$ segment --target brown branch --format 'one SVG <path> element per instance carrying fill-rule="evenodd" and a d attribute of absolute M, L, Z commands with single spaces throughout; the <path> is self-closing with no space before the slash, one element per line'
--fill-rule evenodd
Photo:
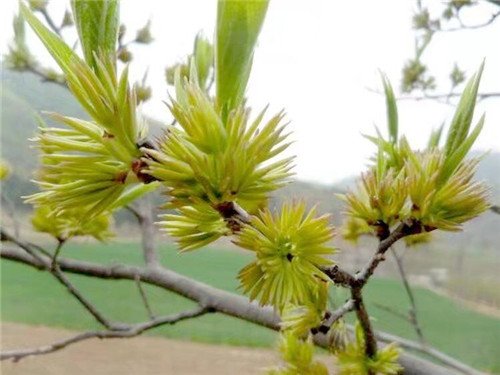
<path fill-rule="evenodd" d="M 62 39 L 61 30 L 61 28 L 57 26 L 56 25 L 52 18 L 46 9 L 41 9 L 38 11 L 42 14 L 46 21 L 48 25 L 52 30 L 55 33 Z"/>
<path fill-rule="evenodd" d="M 173 292 L 199 303 L 203 300 L 203 305 L 211 308 L 218 312 L 235 317 L 276 330 L 280 329 L 279 318 L 271 307 L 262 307 L 255 303 L 250 302 L 246 297 L 241 296 L 215 288 L 172 271 L 162 268 L 153 269 L 128 265 L 117 264 L 110 266 L 69 259 L 59 258 L 58 265 L 62 271 L 104 279 L 123 279 L 134 280 L 137 274 L 141 277 L 141 281 Z M 454 375 L 455 372 L 404 352 L 398 360 L 405 369 L 405 375 Z M 3 246 L 0 250 L 0 255 L 3 259 L 7 259 L 42 270 L 46 269 L 44 264 L 23 251 Z M 314 336 L 316 344 L 324 347 L 328 347 L 328 339 L 326 335 L 318 334 Z M 43 260 L 48 264 L 48 259 Z"/>
<path fill-rule="evenodd" d="M 141 282 L 140 276 L 138 274 L 135 278 L 135 281 L 139 291 L 140 295 L 145 307 L 149 317 L 151 320 L 155 319 L 155 316 L 150 305 L 146 294 Z"/>
<path fill-rule="evenodd" d="M 0 352 L 0 360 L 12 359 L 14 361 L 18 361 L 26 357 L 47 354 L 55 352 L 75 343 L 94 338 L 102 339 L 117 338 L 128 338 L 137 336 L 148 330 L 165 325 L 172 325 L 183 320 L 199 317 L 211 311 L 211 310 L 201 306 L 196 309 L 162 317 L 157 318 L 147 322 L 131 325 L 128 329 L 120 331 L 91 331 L 79 334 L 64 340 L 48 345 L 36 348 L 28 349 L 12 350 Z"/>
<path fill-rule="evenodd" d="M 356 285 L 360 286 L 364 286 L 375 270 L 380 262 L 385 261 L 385 254 L 393 244 L 403 237 L 414 234 L 420 233 L 422 230 L 420 223 L 417 222 L 410 219 L 401 223 L 384 239 L 380 241 L 376 252 L 368 263 L 359 273 L 355 275 Z"/>
<path fill-rule="evenodd" d="M 147 194 L 139 199 L 141 220 L 139 220 L 139 224 L 141 232 L 141 238 L 144 257 L 147 266 L 152 267 L 156 267 L 160 266 L 160 261 L 155 240 L 156 236 L 156 233 L 154 221 L 155 220 L 154 215 L 151 195 Z"/>
<path fill-rule="evenodd" d="M 471 375 L 483 375 L 485 374 L 463 363 L 436 349 L 418 342 L 415 342 L 389 333 L 381 332 L 377 332 L 376 335 L 377 340 L 387 343 L 395 342 L 399 344 L 402 348 L 418 352 L 433 358 L 445 365 L 464 374 Z"/>
<path fill-rule="evenodd" d="M 490 25 L 500 16 L 500 12 L 496 12 L 496 13 L 491 14 L 490 19 L 482 23 L 471 25 L 467 25 L 462 23 L 460 18 L 458 18 L 460 25 L 459 27 L 434 29 L 431 31 L 438 32 L 454 32 L 468 30 L 473 30 L 483 28 Z"/>
<path fill-rule="evenodd" d="M 500 214 L 500 206 L 496 205 L 492 205 L 490 208 L 491 211 L 496 214 Z"/>
<path fill-rule="evenodd" d="M 331 312 L 327 312 L 325 319 L 319 327 L 313 330 L 325 334 L 330 330 L 334 323 L 340 319 L 347 313 L 354 309 L 354 300 L 349 299 L 344 305 L 337 309 Z"/>
<path fill-rule="evenodd" d="M 404 320 L 408 322 L 412 322 L 410 321 L 410 317 L 406 314 L 399 311 L 390 307 L 380 303 L 374 302 L 373 305 L 374 306 L 384 311 L 393 315 L 394 316 Z"/>
<path fill-rule="evenodd" d="M 50 259 L 46 259 L 37 253 L 27 244 L 11 236 L 3 230 L 0 230 L 2 238 L 6 240 L 14 243 L 22 249 L 38 262 L 40 268 L 47 271 L 64 286 L 70 294 L 74 296 L 87 311 L 101 324 L 108 329 L 113 330 L 120 330 L 125 329 L 126 325 L 122 323 L 117 323 L 111 322 L 102 315 L 94 305 L 75 287 L 63 273 L 58 265 L 56 257 L 56 253 Z M 60 241 L 58 249 L 62 246 L 63 242 Z"/>
<path fill-rule="evenodd" d="M 377 344 L 374 331 L 370 322 L 370 318 L 366 310 L 363 300 L 361 290 L 362 287 L 353 287 L 351 290 L 351 295 L 354 302 L 354 308 L 357 318 L 362 329 L 363 329 L 365 342 L 365 353 L 367 357 L 371 358 L 375 356 L 377 352 Z M 373 373 L 369 372 L 368 375 L 374 375 Z"/>
<path fill-rule="evenodd" d="M 448 99 L 454 97 L 459 97 L 463 94 L 459 93 L 450 92 L 452 93 L 440 94 L 428 94 L 417 96 L 402 96 L 397 98 L 397 100 L 413 100 L 417 101 L 426 100 L 431 100 Z M 478 100 L 482 100 L 487 99 L 500 97 L 500 92 L 489 92 L 485 93 L 478 93 L 477 98 Z M 445 103 L 448 104 L 450 103 Z"/>
<path fill-rule="evenodd" d="M 409 321 L 413 326 L 421 343 L 426 346 L 426 341 L 423 334 L 422 328 L 418 319 L 417 306 L 416 300 L 411 287 L 408 280 L 404 266 L 402 257 L 398 255 L 396 251 L 391 247 L 390 250 L 396 262 L 399 273 L 404 287 L 408 296 L 410 304 L 409 313 Z"/>

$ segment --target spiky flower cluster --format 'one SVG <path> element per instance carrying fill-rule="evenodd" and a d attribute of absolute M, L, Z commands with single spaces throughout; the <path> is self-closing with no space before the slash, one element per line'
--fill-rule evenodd
<path fill-rule="evenodd" d="M 361 176 L 361 180 L 358 183 L 356 192 L 348 192 L 343 198 L 347 204 L 347 212 L 350 216 L 361 219 L 369 225 L 375 225 L 380 222 L 390 225 L 400 218 L 401 213 L 407 201 L 407 193 L 405 183 L 404 174 L 400 173 L 396 175 L 394 170 L 380 172 L 373 169 Z"/>
<path fill-rule="evenodd" d="M 390 141 L 385 141 L 379 133 L 379 138 L 367 137 L 379 147 L 375 163 L 367 173 L 363 175 L 356 191 L 347 193 L 343 198 L 347 203 L 347 213 L 351 218 L 360 219 L 370 226 L 383 225 L 388 228 L 396 222 L 409 218 L 421 224 L 421 231 L 430 231 L 436 229 L 453 231 L 460 230 L 462 224 L 484 212 L 488 207 L 488 189 L 484 183 L 472 181 L 479 159 L 464 159 L 480 132 L 484 122 L 484 115 L 475 128 L 469 132 L 473 115 L 482 66 L 480 71 L 472 77 L 463 94 L 448 133 L 444 147 L 440 149 L 439 144 L 442 128 L 432 133 L 426 151 L 413 151 L 404 137 L 397 141 L 397 113 L 392 90 L 384 81 L 388 106 Z M 354 238 L 360 234 L 351 230 L 345 233 Z"/>
<path fill-rule="evenodd" d="M 306 301 L 301 305 L 291 303 L 287 303 L 282 311 L 280 327 L 284 331 L 292 332 L 295 336 L 305 338 L 310 331 L 320 326 L 325 316 L 326 305 L 328 293 L 328 282 L 322 282 L 318 280 L 318 291 L 310 301 Z"/>
<path fill-rule="evenodd" d="M 281 335 L 281 341 L 279 347 L 280 352 L 285 363 L 284 367 L 274 368 L 269 370 L 267 375 L 295 375 L 299 374 L 304 375 L 328 375 L 328 368 L 321 362 L 313 360 L 314 348 L 311 335 L 305 340 L 297 338 L 293 333 L 285 333 Z"/>
<path fill-rule="evenodd" d="M 110 60 L 102 61 L 96 57 L 99 68 L 96 72 L 83 62 L 75 60 L 72 71 L 67 77 L 69 86 L 74 94 L 92 117 L 94 121 L 87 121 L 51 113 L 52 118 L 66 127 L 62 128 L 48 127 L 41 126 L 39 135 L 35 139 L 40 149 L 42 165 L 37 183 L 44 190 L 30 197 L 27 201 L 39 205 L 50 205 L 58 212 L 73 209 L 81 209 L 94 217 L 106 210 L 122 194 L 129 183 L 138 181 L 133 169 L 134 163 L 138 163 L 139 152 L 136 143 L 140 133 L 135 111 L 136 101 L 134 91 L 129 89 L 126 69 L 118 82 L 114 65 Z"/>
<path fill-rule="evenodd" d="M 356 327 L 356 340 L 350 343 L 342 350 L 336 351 L 338 371 L 340 375 L 366 375 L 370 374 L 385 375 L 397 375 L 404 369 L 398 364 L 397 360 L 401 351 L 396 344 L 392 343 L 377 351 L 375 355 L 371 357 L 366 356 L 365 351 L 365 341 L 363 332 L 359 324 Z"/>
<path fill-rule="evenodd" d="M 103 213 L 95 217 L 91 220 L 82 220 L 82 211 L 75 209 L 66 211 L 59 215 L 55 215 L 49 206 L 41 206 L 36 208 L 31 220 L 34 229 L 40 232 L 46 233 L 52 236 L 59 241 L 65 241 L 72 237 L 83 236 L 90 236 L 100 241 L 105 241 L 114 235 L 109 228 L 112 223 L 112 217 L 107 213 Z"/>
<path fill-rule="evenodd" d="M 163 225 L 167 232 L 175 236 L 186 234 L 177 230 L 181 227 L 189 227 L 192 231 L 188 243 L 184 237 L 181 244 L 182 248 L 195 248 L 206 244 L 209 238 L 215 238 L 225 232 L 215 214 L 210 214 L 210 210 L 224 214 L 223 209 L 229 202 L 235 202 L 249 212 L 254 212 L 266 203 L 269 193 L 285 184 L 291 167 L 292 158 L 270 161 L 288 147 L 289 143 L 284 143 L 287 135 L 282 134 L 284 126 L 280 124 L 284 114 L 275 115 L 266 125 L 261 126 L 265 110 L 251 123 L 249 119 L 250 115 L 249 110 L 241 107 L 232 111 L 224 120 L 214 101 L 198 86 L 196 70 L 192 64 L 191 80 L 182 82 L 178 72 L 176 100 L 172 100 L 171 110 L 180 126 L 169 128 L 160 146 L 160 150 L 143 149 L 149 156 L 146 161 L 149 165 L 148 173 L 169 187 L 168 194 L 171 198 L 165 207 L 178 209 L 177 215 L 165 215 Z M 217 226 L 217 235 L 211 235 L 201 228 Z M 189 213 L 204 213 L 194 218 Z"/>
<path fill-rule="evenodd" d="M 64 126 L 47 128 L 42 122 L 40 126 L 40 133 L 35 139 L 41 152 L 41 168 L 38 174 L 38 185 L 42 188 L 41 192 L 28 197 L 27 202 L 37 205 L 50 206 L 55 213 L 59 215 L 72 210 L 81 210 L 81 219 L 96 217 L 110 208 L 126 190 L 128 184 L 142 180 L 140 154 L 137 143 L 145 134 L 145 129 L 138 119 L 136 111 L 137 102 L 135 91 L 129 87 L 127 69 L 118 77 L 113 47 L 110 51 L 95 53 L 96 46 L 90 46 L 87 40 L 84 46 L 86 62 L 82 59 L 56 35 L 48 30 L 25 5 L 21 4 L 22 13 L 59 65 L 64 74 L 69 89 L 91 117 L 93 121 L 86 121 L 57 114 L 50 114 L 52 118 Z M 111 32 L 110 37 L 114 44 L 114 37 Z"/>
<path fill-rule="evenodd" d="M 461 162 L 448 178 L 444 175 L 446 164 L 442 153 L 434 152 L 420 155 L 408 161 L 408 192 L 412 203 L 411 216 L 421 221 L 424 226 L 430 229 L 434 228 L 451 231 L 459 230 L 463 223 L 479 215 L 488 209 L 488 194 L 489 190 L 485 183 L 474 182 L 473 178 L 479 159 L 477 158 Z"/>
<path fill-rule="evenodd" d="M 326 245 L 333 235 L 326 216 L 315 218 L 315 209 L 310 210 L 306 215 L 306 207 L 303 202 L 296 204 L 284 204 L 280 213 L 272 214 L 270 210 L 266 209 L 252 219 L 252 225 L 245 226 L 235 242 L 239 246 L 249 250 L 254 251 L 257 259 L 242 269 L 239 274 L 241 285 L 245 293 L 249 293 L 251 299 L 259 298 L 261 305 L 271 304 L 280 310 L 288 303 L 303 305 L 310 301 L 317 301 L 319 294 L 324 292 L 320 285 L 329 279 L 318 267 L 329 265 L 333 262 L 326 257 L 334 253 L 334 249 Z"/>

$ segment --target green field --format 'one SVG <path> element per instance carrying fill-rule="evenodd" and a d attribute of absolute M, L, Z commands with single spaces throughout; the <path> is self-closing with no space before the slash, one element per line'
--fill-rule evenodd
<path fill-rule="evenodd" d="M 500 372 L 500 320 L 482 315 L 460 306 L 453 301 L 421 288 L 415 288 L 424 334 L 431 345 L 475 367 L 492 372 Z M 97 328 L 96 324 L 50 275 L 2 259 L 1 264 L 2 294 L 1 298 L 2 320 L 7 321 L 80 329 Z M 274 345 L 277 337 L 275 333 L 261 327 L 232 318 L 216 314 L 212 314 L 193 320 L 187 321 L 171 327 L 163 327 L 149 333 L 166 337 L 235 345 L 262 346 Z M 162 262 L 166 267 L 228 291 L 237 292 L 236 274 L 241 267 L 249 261 L 250 256 L 231 250 L 206 249 L 192 253 L 178 254 L 171 245 L 162 248 Z M 134 281 L 102 281 L 82 276 L 70 275 L 72 281 L 111 319 L 130 322 L 146 320 L 147 316 Z M 374 319 L 374 327 L 411 339 L 416 339 L 411 326 L 402 319 L 387 314 L 372 304 L 377 302 L 401 311 L 407 308 L 407 297 L 398 280 L 374 279 L 367 285 L 366 296 L 368 308 Z M 64 249 L 63 256 L 97 262 L 142 264 L 142 255 L 135 244 L 111 244 L 107 245 L 75 245 Z M 192 305 L 190 301 L 155 287 L 145 286 L 155 315 L 165 314 L 185 309 Z M 338 304 L 343 302 L 344 297 L 340 291 L 333 291 Z"/>

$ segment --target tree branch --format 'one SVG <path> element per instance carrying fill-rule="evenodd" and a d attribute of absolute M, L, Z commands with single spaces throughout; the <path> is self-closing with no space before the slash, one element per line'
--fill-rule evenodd
<path fill-rule="evenodd" d="M 334 323 L 344 316 L 347 313 L 354 309 L 354 300 L 349 299 L 344 305 L 337 309 L 331 312 L 327 312 L 325 320 L 322 323 L 315 331 L 325 334 L 330 330 Z"/>
<path fill-rule="evenodd" d="M 139 274 L 135 277 L 135 281 L 141 296 L 141 298 L 143 302 L 149 317 L 151 320 L 155 319 L 155 316 L 148 301 L 147 296 L 141 282 Z"/>
<path fill-rule="evenodd" d="M 415 351 L 429 356 L 439 361 L 443 364 L 460 372 L 469 375 L 483 375 L 485 374 L 447 355 L 432 347 L 397 336 L 389 333 L 381 332 L 376 332 L 376 337 L 379 341 L 388 343 L 397 342 L 402 348 Z"/>
<path fill-rule="evenodd" d="M 460 23 L 460 27 L 432 29 L 434 30 L 432 31 L 439 32 L 453 32 L 467 30 L 471 30 L 483 28 L 491 24 L 500 16 L 500 12 L 496 12 L 496 13 L 491 14 L 490 19 L 484 22 L 479 24 L 469 25 L 463 24 L 459 18 Z"/>
<path fill-rule="evenodd" d="M 144 268 L 128 265 L 115 265 L 109 266 L 81 261 L 61 258 L 57 261 L 60 269 L 67 272 L 105 279 L 123 279 L 134 280 L 137 274 L 141 277 L 141 281 L 173 292 L 204 305 L 218 312 L 264 326 L 274 330 L 280 330 L 279 317 L 271 307 L 262 307 L 244 297 L 215 288 L 177 273 L 173 271 L 161 268 Z M 455 375 L 453 371 L 407 353 L 403 353 L 398 360 L 405 369 L 405 375 Z M 41 262 L 23 251 L 3 246 L 0 250 L 0 256 L 5 259 L 9 259 L 44 271 L 49 260 L 45 259 Z M 314 339 L 317 344 L 324 347 L 328 346 L 327 335 L 317 334 Z"/>
<path fill-rule="evenodd" d="M 41 9 L 38 11 L 42 14 L 46 21 L 48 25 L 52 30 L 55 33 L 62 39 L 61 30 L 55 23 L 50 15 L 46 9 Z"/>
<path fill-rule="evenodd" d="M 122 330 L 126 329 L 126 325 L 122 323 L 117 323 L 111 322 L 107 319 L 98 310 L 69 280 L 60 269 L 56 258 L 57 252 L 61 247 L 63 242 L 59 242 L 58 250 L 57 250 L 53 257 L 47 260 L 32 250 L 30 246 L 11 236 L 3 230 L 0 230 L 2 238 L 6 240 L 14 243 L 29 254 L 32 258 L 38 262 L 40 268 L 46 270 L 66 288 L 69 293 L 73 295 L 88 312 L 101 324 L 108 329 L 113 330 Z"/>
<path fill-rule="evenodd" d="M 64 340 L 48 345 L 36 348 L 4 351 L 0 353 L 0 360 L 10 359 L 17 361 L 29 356 L 48 354 L 62 349 L 72 344 L 94 338 L 104 339 L 115 338 L 128 338 L 140 335 L 145 331 L 165 325 L 171 325 L 183 320 L 194 318 L 210 312 L 210 309 L 201 306 L 196 309 L 162 317 L 157 318 L 147 322 L 131 325 L 128 329 L 120 331 L 91 331 L 79 334 Z"/>
<path fill-rule="evenodd" d="M 417 307 L 416 300 L 410 285 L 408 281 L 403 263 L 403 260 L 391 246 L 390 250 L 396 262 L 399 273 L 403 284 L 409 299 L 410 304 L 409 313 L 409 321 L 413 326 L 422 345 L 426 345 L 426 341 L 424 337 L 423 333 L 417 314 Z"/>
<path fill-rule="evenodd" d="M 141 231 L 141 235 L 142 247 L 145 261 L 147 266 L 152 267 L 157 267 L 160 265 L 160 261 L 155 240 L 156 236 L 156 231 L 154 221 L 154 216 L 151 195 L 147 194 L 139 199 L 141 221 L 139 219 L 139 223 Z"/>

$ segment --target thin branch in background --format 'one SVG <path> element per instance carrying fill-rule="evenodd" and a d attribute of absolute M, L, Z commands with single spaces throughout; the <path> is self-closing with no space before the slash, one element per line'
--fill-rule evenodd
<path fill-rule="evenodd" d="M 16 212 L 14 203 L 5 195 L 3 191 L 1 193 L 1 200 L 3 201 L 2 210 L 4 207 L 12 223 L 14 230 L 14 236 L 19 239 L 20 233 L 20 226 L 18 218 Z"/>
<path fill-rule="evenodd" d="M 438 32 L 455 32 L 459 31 L 468 30 L 480 29 L 490 25 L 500 16 L 500 12 L 496 12 L 491 15 L 489 20 L 486 21 L 482 23 L 471 25 L 464 24 L 459 16 L 456 17 L 460 24 L 460 26 L 459 27 L 449 28 L 444 28 L 436 29 L 433 31 Z"/>
<path fill-rule="evenodd" d="M 137 209 L 136 209 L 131 205 L 127 205 L 123 207 L 133 214 L 136 218 L 139 223 L 141 223 L 143 219 L 142 215 L 141 215 Z"/>
<path fill-rule="evenodd" d="M 317 329 L 317 331 L 326 334 L 330 330 L 334 323 L 340 319 L 347 313 L 353 310 L 355 301 L 350 298 L 344 305 L 331 312 L 327 312 L 325 319 L 322 323 Z"/>
<path fill-rule="evenodd" d="M 58 265 L 57 260 L 54 264 L 46 261 L 27 244 L 18 240 L 11 236 L 2 229 L 0 230 L 2 238 L 14 243 L 29 254 L 32 257 L 41 264 L 43 268 L 51 274 L 62 284 L 66 287 L 66 288 L 97 321 L 109 330 L 122 330 L 127 326 L 124 324 L 111 322 L 107 319 L 98 310 L 69 280 L 63 273 Z M 53 260 L 52 256 L 51 260 Z"/>
<path fill-rule="evenodd" d="M 393 308 L 377 302 L 373 302 L 372 305 L 392 315 L 408 322 L 410 322 L 410 319 L 408 315 L 397 310 Z"/>
<path fill-rule="evenodd" d="M 500 206 L 496 205 L 492 205 L 490 208 L 490 209 L 493 213 L 498 214 L 500 215 Z"/>
<path fill-rule="evenodd" d="M 485 375 L 485 374 L 463 363 L 436 349 L 418 342 L 412 341 L 389 333 L 381 332 L 377 332 L 376 335 L 377 339 L 383 342 L 388 343 L 396 342 L 400 346 L 405 349 L 416 351 L 422 354 L 429 356 L 447 366 L 464 374 L 471 375 Z"/>
<path fill-rule="evenodd" d="M 430 94 L 416 95 L 402 96 L 397 98 L 397 100 L 413 100 L 417 101 L 428 100 L 433 100 L 448 99 L 456 97 L 459 97 L 463 94 L 451 92 L 446 94 Z M 485 93 L 478 93 L 477 98 L 478 101 L 494 98 L 500 98 L 500 92 L 487 92 Z M 447 103 L 443 102 L 443 104 L 451 104 Z"/>
<path fill-rule="evenodd" d="M 150 305 L 145 291 L 142 285 L 140 275 L 136 275 L 135 280 L 137 286 L 142 300 L 146 309 L 147 312 L 150 319 L 153 320 L 155 319 L 155 316 Z"/>
<path fill-rule="evenodd" d="M 128 338 L 137 336 L 148 330 L 165 325 L 171 325 L 181 321 L 198 317 L 212 311 L 211 310 L 201 306 L 196 309 L 162 317 L 157 318 L 147 322 L 131 325 L 128 329 L 120 331 L 91 331 L 79 334 L 64 340 L 48 345 L 36 348 L 4 351 L 0 353 L 0 360 L 4 360 L 11 359 L 16 362 L 26 357 L 47 354 L 55 352 L 75 343 L 94 338 L 104 339 L 115 338 Z"/>
<path fill-rule="evenodd" d="M 109 266 L 62 258 L 58 262 L 58 266 L 67 272 L 103 279 L 121 280 L 133 280 L 139 273 L 143 282 L 160 287 L 178 294 L 196 302 L 204 301 L 206 306 L 212 307 L 215 311 L 261 325 L 274 330 L 280 330 L 279 319 L 273 309 L 259 306 L 244 297 L 214 288 L 205 284 L 163 268 L 155 269 L 119 264 Z M 403 353 L 399 362 L 404 366 L 406 375 L 454 375 L 455 372 L 436 365 L 428 361 Z M 446 355 L 434 349 L 422 348 L 422 344 L 383 333 L 379 331 L 376 335 L 379 340 L 386 342 L 399 342 L 403 348 L 410 344 L 414 349 L 446 363 Z M 3 246 L 0 250 L 0 255 L 3 259 L 7 259 L 42 270 L 46 270 L 45 265 L 25 252 Z M 315 335 L 315 341 L 318 346 L 328 347 L 328 340 L 325 335 Z M 454 359 L 446 365 L 455 368 L 452 363 L 460 362 Z M 476 374 L 479 372 L 461 371 L 467 374 Z M 464 364 L 460 364 L 464 368 L 468 366 Z"/>
<path fill-rule="evenodd" d="M 60 252 L 66 241 L 65 239 L 58 239 L 58 244 L 54 252 L 54 254 L 52 258 L 51 266 L 54 270 L 57 266 L 57 257 L 59 256 Z"/>
<path fill-rule="evenodd" d="M 401 101 L 409 101 L 411 100 L 416 101 L 433 100 L 445 105 L 456 106 L 452 103 L 450 101 L 451 98 L 458 98 L 463 94 L 452 92 L 447 93 L 429 94 L 425 91 L 420 95 L 405 95 L 397 97 L 396 100 Z M 500 92 L 485 92 L 483 93 L 478 93 L 477 98 L 478 101 L 489 99 L 500 98 Z M 367 91 L 380 95 L 384 95 L 384 93 L 376 89 L 370 87 L 366 87 Z"/>
<path fill-rule="evenodd" d="M 54 21 L 46 9 L 41 9 L 38 11 L 42 14 L 46 21 L 48 25 L 52 30 L 55 33 L 60 37 L 62 38 L 61 32 L 61 28 L 57 26 L 56 25 Z"/>
<path fill-rule="evenodd" d="M 413 326 L 418 337 L 420 342 L 424 345 L 426 345 L 426 343 L 420 323 L 418 319 L 417 306 L 416 300 L 412 289 L 409 283 L 401 256 L 391 247 L 390 250 L 396 262 L 399 273 L 403 284 L 409 299 L 410 304 L 409 313 L 409 321 Z"/>

